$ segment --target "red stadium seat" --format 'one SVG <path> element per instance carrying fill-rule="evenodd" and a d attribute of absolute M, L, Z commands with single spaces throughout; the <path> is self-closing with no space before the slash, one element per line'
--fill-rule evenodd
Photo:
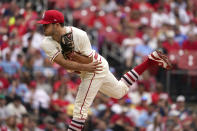
<path fill-rule="evenodd" d="M 116 16 L 115 16 L 111 13 L 109 14 L 107 14 L 105 18 L 107 23 L 107 25 L 109 25 L 113 27 L 113 28 L 119 26 L 119 23 L 120 19 Z"/>
<path fill-rule="evenodd" d="M 178 62 L 178 67 L 182 69 L 194 70 L 197 69 L 197 52 L 191 51 L 187 51 L 182 55 L 184 56 L 181 56 Z"/>
<path fill-rule="evenodd" d="M 109 27 L 104 27 L 99 30 L 99 33 L 104 36 L 105 36 L 106 39 L 110 41 L 114 41 L 113 42 L 117 40 L 114 40 L 118 37 L 117 36 L 115 32 L 114 32 L 112 27 L 108 26 Z"/>
<path fill-rule="evenodd" d="M 86 10 L 77 10 L 73 11 L 73 15 L 72 13 L 74 19 L 80 19 L 80 22 L 84 24 L 88 25 L 90 20 L 94 15 L 95 14 L 88 9 L 84 9 Z"/>
<path fill-rule="evenodd" d="M 180 58 L 179 51 L 180 50 L 171 50 L 168 54 L 168 56 L 170 60 L 172 63 L 173 64 L 177 64 Z"/>

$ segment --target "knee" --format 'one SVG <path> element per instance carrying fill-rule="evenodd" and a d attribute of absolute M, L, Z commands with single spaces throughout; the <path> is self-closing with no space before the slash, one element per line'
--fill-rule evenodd
<path fill-rule="evenodd" d="M 124 92 L 117 94 L 119 95 L 114 96 L 115 99 L 120 99 L 124 97 L 128 92 L 129 91 L 124 91 Z"/>
<path fill-rule="evenodd" d="M 129 89 L 127 85 L 125 83 L 120 81 L 119 84 L 120 89 L 121 88 L 120 92 L 115 96 L 113 98 L 117 99 L 121 99 L 123 97 L 128 93 Z"/>
<path fill-rule="evenodd" d="M 120 94 L 113 97 L 113 98 L 117 99 L 121 99 L 122 97 L 126 95 L 127 94 Z"/>

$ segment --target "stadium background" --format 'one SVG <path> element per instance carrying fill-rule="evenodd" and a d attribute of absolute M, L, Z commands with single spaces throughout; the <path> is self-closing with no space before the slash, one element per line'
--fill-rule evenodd
<path fill-rule="evenodd" d="M 195 108 L 197 99 L 197 83 L 196 79 L 197 73 L 197 10 L 195 10 L 197 4 L 196 0 L 95 0 L 37 0 L 0 0 L 0 43 L 1 47 L 0 58 L 0 130 L 5 131 L 13 130 L 28 131 L 52 130 L 63 131 L 71 119 L 73 107 L 73 103 L 80 80 L 78 76 L 74 74 L 69 74 L 63 69 L 55 64 L 51 64 L 44 53 L 39 47 L 43 37 L 41 26 L 36 24 L 36 21 L 41 18 L 44 10 L 51 9 L 57 9 L 65 14 L 65 24 L 70 26 L 73 25 L 86 31 L 89 35 L 93 48 L 103 55 L 109 62 L 111 71 L 119 78 L 122 74 L 143 61 L 144 57 L 152 51 L 156 49 L 162 50 L 168 55 L 174 66 L 173 71 L 165 71 L 155 67 L 144 73 L 138 82 L 132 86 L 130 91 L 127 96 L 120 100 L 111 99 L 99 93 L 96 98 L 89 112 L 89 117 L 84 130 L 91 131 L 153 131 L 154 126 L 156 131 L 197 131 L 197 113 Z"/>

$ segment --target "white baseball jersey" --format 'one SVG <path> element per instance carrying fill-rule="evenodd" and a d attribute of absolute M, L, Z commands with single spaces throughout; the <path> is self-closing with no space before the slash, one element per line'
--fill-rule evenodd
<path fill-rule="evenodd" d="M 97 53 L 96 52 L 96 51 L 91 48 L 91 44 L 88 37 L 86 32 L 75 27 L 63 27 L 65 28 L 67 33 L 72 31 L 73 33 L 74 47 L 74 51 L 79 53 L 82 55 L 90 57 L 93 56 L 94 60 L 93 58 L 94 61 L 99 60 L 97 61 L 102 61 L 101 65 L 103 66 L 103 71 L 101 71 L 100 70 L 99 75 L 95 76 L 98 77 L 103 77 L 104 75 L 104 74 L 108 73 L 109 67 L 107 61 L 102 56 Z M 62 51 L 60 44 L 54 40 L 53 40 L 51 36 L 48 36 L 44 38 L 42 44 L 41 43 L 41 47 L 45 52 L 46 54 L 52 62 L 59 53 L 61 53 L 61 49 Z M 92 73 L 86 72 L 81 72 L 80 76 L 83 77 L 87 77 L 90 75 L 92 75 Z"/>
<path fill-rule="evenodd" d="M 116 98 L 120 98 L 125 95 L 128 91 L 128 88 L 126 84 L 120 80 L 120 81 L 117 80 L 109 70 L 109 66 L 107 61 L 104 58 L 91 48 L 91 44 L 87 35 L 86 32 L 74 27 L 65 27 L 67 33 L 68 32 L 73 31 L 74 49 L 75 51 L 82 54 L 82 55 L 90 57 L 93 56 L 95 62 L 97 60 L 102 62 L 101 65 L 103 66 L 102 71 L 98 72 L 98 74 L 86 72 L 81 72 L 80 76 L 81 78 L 81 83 L 79 87 L 75 102 L 75 105 L 73 113 L 73 118 L 87 119 L 88 110 L 92 103 L 98 91 L 99 91 L 111 97 Z M 54 58 L 60 53 L 61 53 L 61 47 L 59 43 L 52 39 L 52 37 L 45 37 L 41 45 L 41 47 L 45 52 L 52 62 L 53 62 Z"/>

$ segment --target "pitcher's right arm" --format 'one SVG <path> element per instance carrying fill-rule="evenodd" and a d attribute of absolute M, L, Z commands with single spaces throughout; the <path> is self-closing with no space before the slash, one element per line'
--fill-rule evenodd
<path fill-rule="evenodd" d="M 68 70 L 81 71 L 85 71 L 92 72 L 101 71 L 102 66 L 101 65 L 100 66 L 101 62 L 92 62 L 88 64 L 84 64 L 69 60 L 65 59 L 64 58 L 62 54 L 60 52 L 54 59 L 53 61 L 60 65 L 61 66 Z"/>

